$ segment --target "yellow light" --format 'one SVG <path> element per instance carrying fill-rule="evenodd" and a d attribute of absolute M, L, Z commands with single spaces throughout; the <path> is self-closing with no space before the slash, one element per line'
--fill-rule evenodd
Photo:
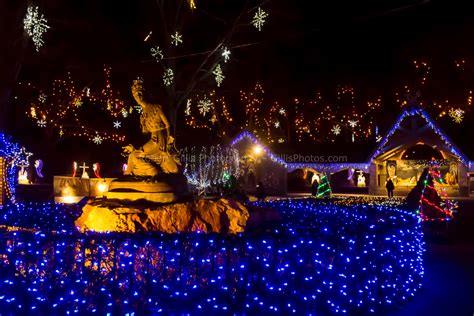
<path fill-rule="evenodd" d="M 253 148 L 253 153 L 256 155 L 261 155 L 263 151 L 263 148 L 259 145 L 255 145 Z"/>
<path fill-rule="evenodd" d="M 108 186 L 105 180 L 100 182 L 97 185 L 97 189 L 100 193 L 104 193 L 108 191 Z"/>

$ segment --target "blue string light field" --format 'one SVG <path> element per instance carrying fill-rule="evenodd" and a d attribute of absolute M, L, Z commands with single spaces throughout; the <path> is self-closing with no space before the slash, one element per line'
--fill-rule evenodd
<path fill-rule="evenodd" d="M 419 217 L 391 206 L 362 203 L 345 203 L 312 199 L 290 199 L 259 203 L 254 206 L 278 210 L 283 220 L 256 230 L 236 235 L 227 235 L 196 233 L 166 234 L 117 234 L 79 233 L 73 226 L 74 217 L 80 213 L 75 207 L 50 204 L 35 204 L 7 206 L 0 210 L 0 309 L 2 314 L 32 315 L 39 314 L 141 314 L 173 313 L 212 314 L 220 313 L 255 314 L 379 314 L 401 305 L 422 287 L 424 241 Z M 13 216 L 20 210 L 22 216 Z"/>

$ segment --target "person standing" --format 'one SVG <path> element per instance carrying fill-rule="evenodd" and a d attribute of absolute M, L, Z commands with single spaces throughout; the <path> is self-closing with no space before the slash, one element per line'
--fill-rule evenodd
<path fill-rule="evenodd" d="M 388 196 L 389 198 L 393 197 L 394 187 L 395 189 L 394 184 L 391 178 L 389 178 L 386 183 L 386 190 L 387 188 Z"/>

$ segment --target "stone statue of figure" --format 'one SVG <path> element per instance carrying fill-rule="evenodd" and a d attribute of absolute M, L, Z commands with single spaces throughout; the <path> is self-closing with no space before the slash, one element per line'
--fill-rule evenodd
<path fill-rule="evenodd" d="M 146 102 L 143 96 L 143 84 L 142 80 L 138 79 L 133 81 L 132 90 L 132 94 L 137 103 L 141 106 L 142 110 L 140 121 L 142 128 L 142 132 L 151 134 L 150 140 L 137 150 L 131 145 L 123 147 L 124 151 L 128 156 L 127 168 L 123 174 L 130 175 L 152 177 L 162 173 L 179 173 L 180 164 L 175 156 L 171 151 L 174 141 L 173 137 L 169 135 L 170 125 L 160 105 Z"/>

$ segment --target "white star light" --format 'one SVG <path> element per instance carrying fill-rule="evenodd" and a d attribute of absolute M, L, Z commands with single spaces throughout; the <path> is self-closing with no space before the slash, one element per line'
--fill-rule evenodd
<path fill-rule="evenodd" d="M 165 85 L 166 86 L 170 86 L 173 82 L 174 78 L 174 74 L 172 69 L 170 68 L 169 68 L 165 70 L 165 72 L 163 76 L 163 81 Z"/>
<path fill-rule="evenodd" d="M 97 135 L 93 138 L 93 142 L 97 145 L 101 144 L 103 140 L 103 138 L 98 135 Z"/>
<path fill-rule="evenodd" d="M 225 77 L 223 74 L 220 64 L 218 64 L 215 68 L 212 73 L 215 75 L 215 80 L 217 84 L 218 88 L 221 85 Z"/>
<path fill-rule="evenodd" d="M 183 42 L 182 36 L 177 30 L 175 33 L 171 35 L 171 39 L 172 45 L 173 43 L 176 47 L 177 46 L 181 43 Z"/>
<path fill-rule="evenodd" d="M 222 51 L 222 55 L 224 58 L 224 62 L 227 62 L 230 58 L 230 54 L 231 54 L 230 50 L 226 47 L 224 47 Z"/>
<path fill-rule="evenodd" d="M 266 21 L 265 20 L 268 16 L 268 14 L 259 7 L 253 18 L 252 22 L 253 26 L 257 28 L 259 32 L 260 30 L 261 32 L 261 28 Z"/>
<path fill-rule="evenodd" d="M 115 121 L 113 124 L 114 128 L 119 129 L 121 126 L 121 122 L 119 121 Z"/>
<path fill-rule="evenodd" d="M 279 114 L 284 115 L 286 114 L 286 112 L 284 108 L 280 108 L 279 113 Z"/>
<path fill-rule="evenodd" d="M 331 130 L 332 133 L 337 136 L 338 135 L 341 133 L 341 127 L 337 124 L 333 126 Z"/>
<path fill-rule="evenodd" d="M 348 120 L 348 122 L 351 128 L 355 128 L 357 126 L 358 122 L 358 120 Z"/>
<path fill-rule="evenodd" d="M 206 96 L 205 98 L 199 101 L 197 106 L 198 106 L 199 111 L 204 117 L 210 111 L 213 105 L 213 104 Z"/>
<path fill-rule="evenodd" d="M 150 52 L 151 52 L 152 57 L 154 57 L 157 62 L 159 62 L 164 58 L 163 51 L 159 48 L 161 47 L 158 46 L 151 48 Z"/>
<path fill-rule="evenodd" d="M 27 9 L 27 13 L 23 21 L 24 25 L 24 29 L 27 34 L 31 37 L 37 52 L 41 48 L 44 43 L 43 38 L 43 34 L 51 27 L 47 25 L 47 21 L 43 14 L 39 14 L 38 10 L 38 6 L 29 6 Z"/>
<path fill-rule="evenodd" d="M 47 123 L 45 120 L 41 119 L 42 120 L 38 120 L 37 123 L 38 126 L 43 128 L 46 127 L 46 123 Z"/>
<path fill-rule="evenodd" d="M 122 109 L 121 113 L 124 118 L 128 117 L 128 111 L 127 113 L 126 109 Z"/>
<path fill-rule="evenodd" d="M 274 127 L 276 128 L 280 127 L 280 122 L 279 121 L 275 121 L 274 123 Z"/>
<path fill-rule="evenodd" d="M 191 113 L 191 99 L 188 99 L 186 104 L 185 113 L 188 117 Z"/>
<path fill-rule="evenodd" d="M 460 124 L 462 121 L 464 117 L 464 115 L 465 111 L 459 108 L 453 109 L 452 107 L 449 111 L 449 115 L 453 120 L 456 123 Z"/>

